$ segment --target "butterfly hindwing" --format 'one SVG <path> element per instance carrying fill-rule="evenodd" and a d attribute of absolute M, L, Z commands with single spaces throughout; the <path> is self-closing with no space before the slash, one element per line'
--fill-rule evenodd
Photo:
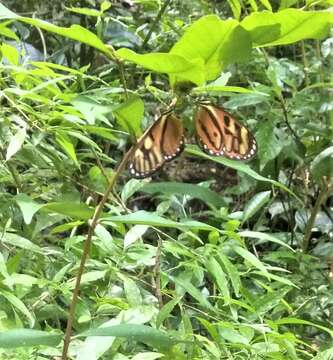
<path fill-rule="evenodd" d="M 204 151 L 210 155 L 223 156 L 233 159 L 243 160 L 247 160 L 251 158 L 256 154 L 257 146 L 255 139 L 248 129 L 239 122 L 230 114 L 220 107 L 210 104 L 202 103 L 196 115 L 195 121 L 197 136 L 199 142 Z"/>
<path fill-rule="evenodd" d="M 139 178 L 144 178 L 149 176 L 162 167 L 164 163 L 171 160 L 180 154 L 183 149 L 184 143 L 182 122 L 170 111 L 161 115 L 145 132 L 139 139 L 133 150 L 131 158 L 129 162 L 129 170 L 132 177 Z"/>

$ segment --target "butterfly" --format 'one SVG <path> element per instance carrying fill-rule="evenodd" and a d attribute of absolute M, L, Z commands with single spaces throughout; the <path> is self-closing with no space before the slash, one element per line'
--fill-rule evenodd
<path fill-rule="evenodd" d="M 203 151 L 210 155 L 220 156 L 224 156 L 231 159 L 247 160 L 255 156 L 257 149 L 257 144 L 255 139 L 248 129 L 239 122 L 230 114 L 220 107 L 207 102 L 200 102 L 198 110 L 195 117 L 195 123 L 197 138 L 197 140 Z"/>
<path fill-rule="evenodd" d="M 182 152 L 184 148 L 184 132 L 182 122 L 174 114 L 172 108 L 162 114 L 144 133 L 138 140 L 132 150 L 132 154 L 128 166 L 130 175 L 135 178 L 144 178 L 150 176 L 159 169 L 167 162 L 172 160 Z"/>

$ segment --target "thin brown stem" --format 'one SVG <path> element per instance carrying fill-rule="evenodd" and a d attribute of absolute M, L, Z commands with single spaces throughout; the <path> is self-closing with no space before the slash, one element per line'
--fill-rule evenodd
<path fill-rule="evenodd" d="M 310 240 L 313 226 L 314 226 L 315 220 L 318 213 L 319 212 L 322 205 L 333 189 L 333 185 L 329 185 L 328 181 L 323 180 L 323 184 L 320 190 L 320 191 L 310 215 L 310 217 L 306 225 L 304 233 L 304 237 L 302 246 L 303 252 L 307 252 L 310 244 Z"/>
<path fill-rule="evenodd" d="M 154 271 L 155 279 L 155 285 L 156 289 L 155 292 L 159 303 L 159 307 L 162 308 L 163 306 L 163 300 L 161 290 L 161 268 L 160 270 L 161 264 L 161 254 L 162 244 L 162 240 L 159 234 L 158 235 L 158 242 L 157 246 L 156 259 Z"/>
<path fill-rule="evenodd" d="M 285 122 L 285 123 L 293 136 L 294 136 L 295 139 L 300 142 L 300 139 L 296 133 L 291 126 L 289 121 L 288 112 L 286 106 L 285 101 L 281 93 L 278 97 L 281 105 Z"/>
<path fill-rule="evenodd" d="M 166 0 L 158 13 L 145 38 L 143 41 L 141 48 L 143 49 L 146 45 L 150 39 L 151 36 L 158 22 L 159 22 L 168 6 L 171 1 L 172 0 Z"/>
<path fill-rule="evenodd" d="M 80 285 L 82 276 L 84 271 L 86 261 L 89 254 L 90 247 L 93 234 L 105 204 L 109 196 L 112 191 L 118 177 L 124 168 L 127 162 L 133 151 L 134 147 L 132 147 L 124 156 L 117 167 L 100 202 L 99 203 L 96 208 L 88 230 L 87 236 L 84 243 L 83 251 L 77 275 L 71 303 L 70 306 L 69 313 L 65 335 L 62 356 L 62 360 L 67 360 L 68 349 L 71 340 L 72 328 L 73 323 L 75 314 L 75 310 L 78 298 Z"/>

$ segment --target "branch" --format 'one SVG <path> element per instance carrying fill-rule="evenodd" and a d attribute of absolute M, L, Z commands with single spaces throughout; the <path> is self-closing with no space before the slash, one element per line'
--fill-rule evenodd
<path fill-rule="evenodd" d="M 79 269 L 76 278 L 75 286 L 69 311 L 69 316 L 67 321 L 67 325 L 65 334 L 64 341 L 62 356 L 62 360 L 67 360 L 67 356 L 69 345 L 71 340 L 72 328 L 73 323 L 75 314 L 75 310 L 78 298 L 79 291 L 81 280 L 84 270 L 86 261 L 89 254 L 90 246 L 92 237 L 100 216 L 103 210 L 105 204 L 109 196 L 112 191 L 118 177 L 124 168 L 129 158 L 132 154 L 134 147 L 132 147 L 124 156 L 120 162 L 111 178 L 107 188 L 101 200 L 97 206 L 89 227 L 88 233 L 84 243 L 83 252 L 81 259 Z"/>
<path fill-rule="evenodd" d="M 323 185 L 317 198 L 314 207 L 313 207 L 311 212 L 310 217 L 306 225 L 304 233 L 304 237 L 302 247 L 304 253 L 306 253 L 310 244 L 310 241 L 312 229 L 314 225 L 315 221 L 317 215 L 320 210 L 321 205 L 326 201 L 326 199 L 333 190 L 333 185 L 330 186 L 328 182 L 324 180 Z"/>

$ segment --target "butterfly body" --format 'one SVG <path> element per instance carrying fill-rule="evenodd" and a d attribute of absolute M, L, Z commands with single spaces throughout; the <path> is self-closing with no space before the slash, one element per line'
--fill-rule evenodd
<path fill-rule="evenodd" d="M 247 160 L 251 158 L 256 154 L 257 146 L 256 142 L 254 138 L 247 128 L 240 123 L 230 114 L 220 107 L 204 102 L 202 102 L 196 115 L 195 120 L 195 124 L 198 142 L 205 152 L 211 155 L 220 156 L 224 156 L 228 158 L 240 160 Z"/>
<path fill-rule="evenodd" d="M 184 142 L 183 127 L 181 122 L 171 110 L 162 114 L 144 133 L 138 140 L 136 145 L 134 145 L 131 160 L 129 164 L 129 171 L 132 177 L 139 178 L 144 178 L 151 175 L 162 167 L 164 163 L 172 160 L 180 154 L 184 147 Z"/>

